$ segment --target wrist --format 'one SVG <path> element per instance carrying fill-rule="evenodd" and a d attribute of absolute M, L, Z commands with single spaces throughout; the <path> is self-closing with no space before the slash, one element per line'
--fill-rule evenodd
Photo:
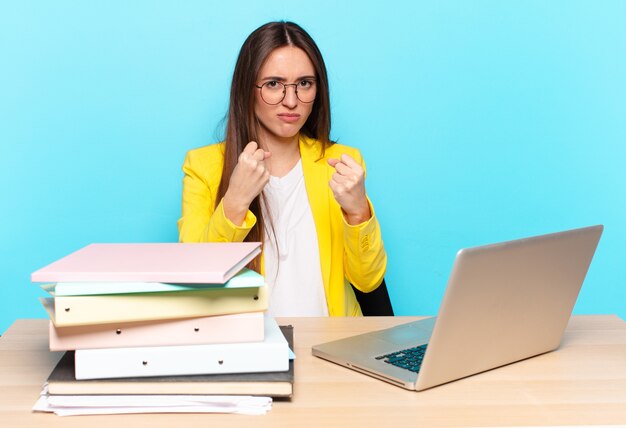
<path fill-rule="evenodd" d="M 369 205 L 366 201 L 365 203 L 361 208 L 357 210 L 352 212 L 348 212 L 342 209 L 344 216 L 347 223 L 351 225 L 357 225 L 363 223 L 367 221 L 372 217 Z"/>
<path fill-rule="evenodd" d="M 225 215 L 233 224 L 240 225 L 242 224 L 246 216 L 250 204 L 232 197 L 227 191 L 222 200 L 223 209 Z"/>

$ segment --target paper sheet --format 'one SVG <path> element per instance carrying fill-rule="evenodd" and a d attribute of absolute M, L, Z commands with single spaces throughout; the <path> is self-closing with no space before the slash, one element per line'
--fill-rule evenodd
<path fill-rule="evenodd" d="M 268 397 L 242 396 L 190 395 L 96 395 L 83 396 L 49 395 L 45 385 L 42 394 L 31 410 L 41 412 L 52 412 L 60 416 L 144 413 L 226 413 L 252 415 L 263 415 L 272 408 L 272 399 Z"/>

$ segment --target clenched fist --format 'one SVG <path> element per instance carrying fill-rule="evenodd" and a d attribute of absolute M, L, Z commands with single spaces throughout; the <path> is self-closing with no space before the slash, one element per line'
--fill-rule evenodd
<path fill-rule="evenodd" d="M 337 202 L 338 202 L 342 209 L 347 222 L 352 225 L 356 225 L 365 222 L 371 218 L 371 214 L 367 200 L 364 182 L 365 172 L 362 166 L 347 154 L 342 154 L 340 159 L 328 158 L 328 164 L 336 170 L 332 175 L 329 185 Z"/>
<path fill-rule="evenodd" d="M 238 162 L 231 176 L 228 188 L 223 199 L 223 206 L 226 217 L 232 222 L 237 225 L 242 224 L 251 203 L 262 191 L 269 180 L 270 176 L 265 160 L 270 157 L 271 153 L 267 152 L 260 148 L 255 141 L 248 143 L 238 158 Z"/>

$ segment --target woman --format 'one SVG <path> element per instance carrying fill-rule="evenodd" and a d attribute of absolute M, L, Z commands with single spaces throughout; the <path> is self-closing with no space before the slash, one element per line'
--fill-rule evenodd
<path fill-rule="evenodd" d="M 376 289 L 383 279 L 387 260 L 378 223 L 364 187 L 365 167 L 359 150 L 330 142 L 330 108 L 327 74 L 321 54 L 312 38 L 298 25 L 288 22 L 271 22 L 255 30 L 243 44 L 235 68 L 232 84 L 225 142 L 189 151 L 184 163 L 182 218 L 178 222 L 180 242 L 226 242 L 263 241 L 263 254 L 253 264 L 253 268 L 265 274 L 270 294 L 269 312 L 274 316 L 358 316 L 361 312 L 350 283 L 365 293 Z"/>

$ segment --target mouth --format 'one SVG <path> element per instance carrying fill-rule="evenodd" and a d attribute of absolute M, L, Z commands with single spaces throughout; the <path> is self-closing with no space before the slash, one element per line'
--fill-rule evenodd
<path fill-rule="evenodd" d="M 300 119 L 301 115 L 300 114 L 292 113 L 281 113 L 277 115 L 279 119 L 280 119 L 285 122 L 291 123 L 296 122 Z"/>

